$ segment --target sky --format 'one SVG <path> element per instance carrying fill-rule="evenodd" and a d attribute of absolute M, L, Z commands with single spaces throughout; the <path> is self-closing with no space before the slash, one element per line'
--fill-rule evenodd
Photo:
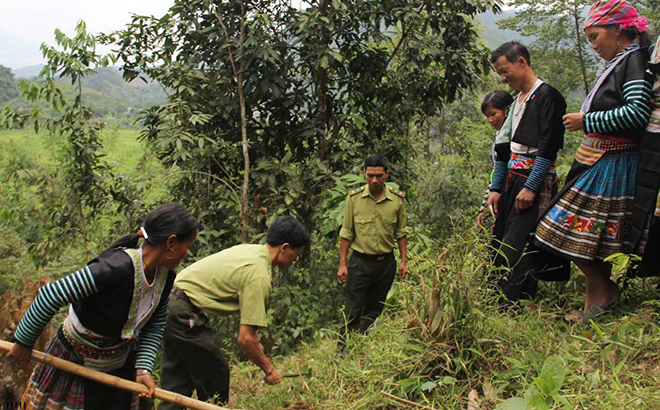
<path fill-rule="evenodd" d="M 161 17 L 175 1 L 173 0 L 113 0 L 107 1 L 91 0 L 0 0 L 0 64 L 14 69 L 44 63 L 39 47 L 43 43 L 55 45 L 54 32 L 57 27 L 71 37 L 74 33 L 77 22 L 81 19 L 85 21 L 88 33 L 109 32 L 123 28 L 131 20 L 131 13 Z"/>

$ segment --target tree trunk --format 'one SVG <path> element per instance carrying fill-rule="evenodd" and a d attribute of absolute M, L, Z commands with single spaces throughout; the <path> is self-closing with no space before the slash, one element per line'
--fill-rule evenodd
<path fill-rule="evenodd" d="M 431 122 L 429 118 L 427 118 L 426 123 L 426 134 L 425 155 L 425 159 L 430 162 L 431 156 L 430 147 L 431 141 L 430 134 L 431 126 Z"/>
<path fill-rule="evenodd" d="M 228 58 L 231 65 L 235 80 L 237 84 L 237 90 L 239 98 L 239 105 L 241 120 L 242 151 L 244 162 L 244 171 L 241 195 L 240 222 L 241 220 L 241 240 L 245 243 L 249 242 L 248 221 L 248 195 L 250 168 L 250 161 L 248 149 L 247 126 L 246 104 L 244 88 L 244 73 L 246 68 L 244 63 L 241 59 L 238 66 L 234 56 L 234 51 L 230 47 L 227 52 Z M 221 17 L 213 6 L 212 2 L 208 1 L 209 10 L 215 15 L 216 19 L 222 28 L 227 42 L 231 42 L 229 31 Z M 242 2 L 241 9 L 239 37 L 240 46 L 241 48 L 245 40 L 245 27 L 246 13 L 245 6 Z"/>
<path fill-rule="evenodd" d="M 248 149 L 247 130 L 247 122 L 246 107 L 243 83 L 243 72 L 238 72 L 236 76 L 239 98 L 241 121 L 242 149 L 244 164 L 244 172 L 242 189 L 241 212 L 240 216 L 242 228 L 241 229 L 241 238 L 244 243 L 249 242 L 248 225 L 248 194 L 250 165 L 250 161 Z"/>
<path fill-rule="evenodd" d="M 585 96 L 587 96 L 589 92 L 589 86 L 586 69 L 585 58 L 583 49 L 581 36 L 582 36 L 579 23 L 579 11 L 576 6 L 573 10 L 573 15 L 575 26 L 576 43 L 578 50 L 578 57 L 580 65 L 582 76 L 585 93 Z"/>
<path fill-rule="evenodd" d="M 319 64 L 315 69 L 314 77 L 316 82 L 318 111 L 317 113 L 318 135 L 318 156 L 320 160 L 324 159 L 330 144 L 328 140 L 329 125 L 330 121 L 329 118 L 331 114 L 328 107 L 329 95 L 329 79 L 328 70 Z M 319 7 L 322 16 L 330 18 L 330 11 L 331 3 L 327 0 L 323 0 Z M 321 37 L 322 44 L 328 47 L 331 41 L 331 35 L 325 26 L 322 30 Z"/>
<path fill-rule="evenodd" d="M 89 240 L 87 232 L 86 221 L 83 203 L 82 202 L 82 192 L 76 192 L 77 199 L 77 203 L 82 225 L 81 227 L 82 229 L 84 248 L 85 256 L 86 259 L 89 259 L 89 253 L 88 249 L 89 245 Z M 80 76 L 78 79 L 78 95 L 80 107 L 79 108 L 79 129 L 80 135 L 84 135 L 84 123 L 83 119 L 84 109 L 82 102 L 83 95 L 82 94 L 82 79 Z M 78 150 L 82 147 L 76 147 L 74 142 L 74 150 Z"/>

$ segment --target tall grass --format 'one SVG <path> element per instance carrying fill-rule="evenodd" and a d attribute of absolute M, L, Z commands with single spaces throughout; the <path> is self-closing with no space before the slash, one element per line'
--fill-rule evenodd
<path fill-rule="evenodd" d="M 320 329 L 314 341 L 304 345 L 293 355 L 275 360 L 281 373 L 312 373 L 308 376 L 285 379 L 280 386 L 266 386 L 258 369 L 247 363 L 236 363 L 232 376 L 232 407 L 246 409 L 368 409 L 419 408 L 382 395 L 380 391 L 435 409 L 468 409 L 468 394 L 479 395 L 471 401 L 472 409 L 660 409 L 660 328 L 658 324 L 658 294 L 655 288 L 657 279 L 628 281 L 620 303 L 595 323 L 585 326 L 578 323 L 584 288 L 583 279 L 575 273 L 571 282 L 563 284 L 541 283 L 538 298 L 517 308 L 502 308 L 497 303 L 498 294 L 488 283 L 488 265 L 483 257 L 486 251 L 469 232 L 461 232 L 449 240 L 442 249 L 432 250 L 426 246 L 411 247 L 410 278 L 394 284 L 384 313 L 371 333 L 352 335 L 345 354 L 336 352 L 336 334 Z"/>

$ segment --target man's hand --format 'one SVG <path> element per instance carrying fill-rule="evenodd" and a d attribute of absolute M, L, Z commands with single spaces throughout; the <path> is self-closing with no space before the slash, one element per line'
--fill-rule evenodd
<path fill-rule="evenodd" d="M 501 198 L 501 194 L 498 192 L 492 191 L 489 196 L 487 203 L 488 206 L 492 206 L 494 215 L 496 218 L 498 214 L 498 205 Z"/>
<path fill-rule="evenodd" d="M 398 271 L 398 275 L 400 280 L 402 280 L 406 277 L 407 273 L 407 266 L 406 262 L 402 261 L 399 266 Z"/>
<path fill-rule="evenodd" d="M 282 378 L 278 371 L 273 367 L 271 371 L 265 375 L 264 380 L 267 384 L 272 385 L 276 385 L 281 383 Z"/>
<path fill-rule="evenodd" d="M 562 117 L 565 128 L 571 131 L 575 131 L 582 130 L 584 126 L 584 113 L 569 113 Z"/>
<path fill-rule="evenodd" d="M 534 200 L 536 196 L 536 192 L 526 187 L 524 187 L 519 193 L 516 198 L 515 203 L 515 207 L 517 214 L 529 208 L 533 205 Z"/>
<path fill-rule="evenodd" d="M 248 358 L 260 368 L 263 370 L 266 375 L 264 379 L 265 382 L 272 385 L 277 384 L 281 382 L 281 376 L 274 367 L 271 361 L 265 356 L 263 347 L 259 340 L 259 337 L 256 326 L 240 324 L 238 340 L 242 349 Z"/>
<path fill-rule="evenodd" d="M 149 389 L 149 393 L 140 393 L 139 396 L 141 398 L 151 398 L 155 395 L 156 385 L 150 372 L 145 374 L 136 376 L 135 380 L 136 382 L 145 385 Z"/>
<path fill-rule="evenodd" d="M 348 274 L 348 270 L 346 265 L 340 265 L 340 267 L 337 273 L 337 275 L 339 279 L 342 283 L 345 283 L 347 279 Z"/>
<path fill-rule="evenodd" d="M 31 355 L 32 349 L 27 348 L 15 342 L 12 349 L 6 353 L 6 357 L 15 359 L 22 362 L 27 362 L 31 359 Z"/>

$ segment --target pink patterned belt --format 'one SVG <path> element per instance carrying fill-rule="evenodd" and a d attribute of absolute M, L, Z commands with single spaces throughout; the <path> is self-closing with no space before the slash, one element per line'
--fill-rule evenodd
<path fill-rule="evenodd" d="M 508 169 L 515 170 L 515 169 L 520 170 L 528 170 L 533 168 L 535 163 L 535 157 L 530 157 L 525 155 L 512 152 L 508 164 Z M 554 171 L 555 167 L 554 163 L 549 171 Z"/>
<path fill-rule="evenodd" d="M 593 165 L 607 152 L 637 148 L 639 145 L 639 140 L 635 139 L 624 138 L 594 133 L 592 134 L 585 134 L 575 157 L 576 161 L 589 166 Z"/>

